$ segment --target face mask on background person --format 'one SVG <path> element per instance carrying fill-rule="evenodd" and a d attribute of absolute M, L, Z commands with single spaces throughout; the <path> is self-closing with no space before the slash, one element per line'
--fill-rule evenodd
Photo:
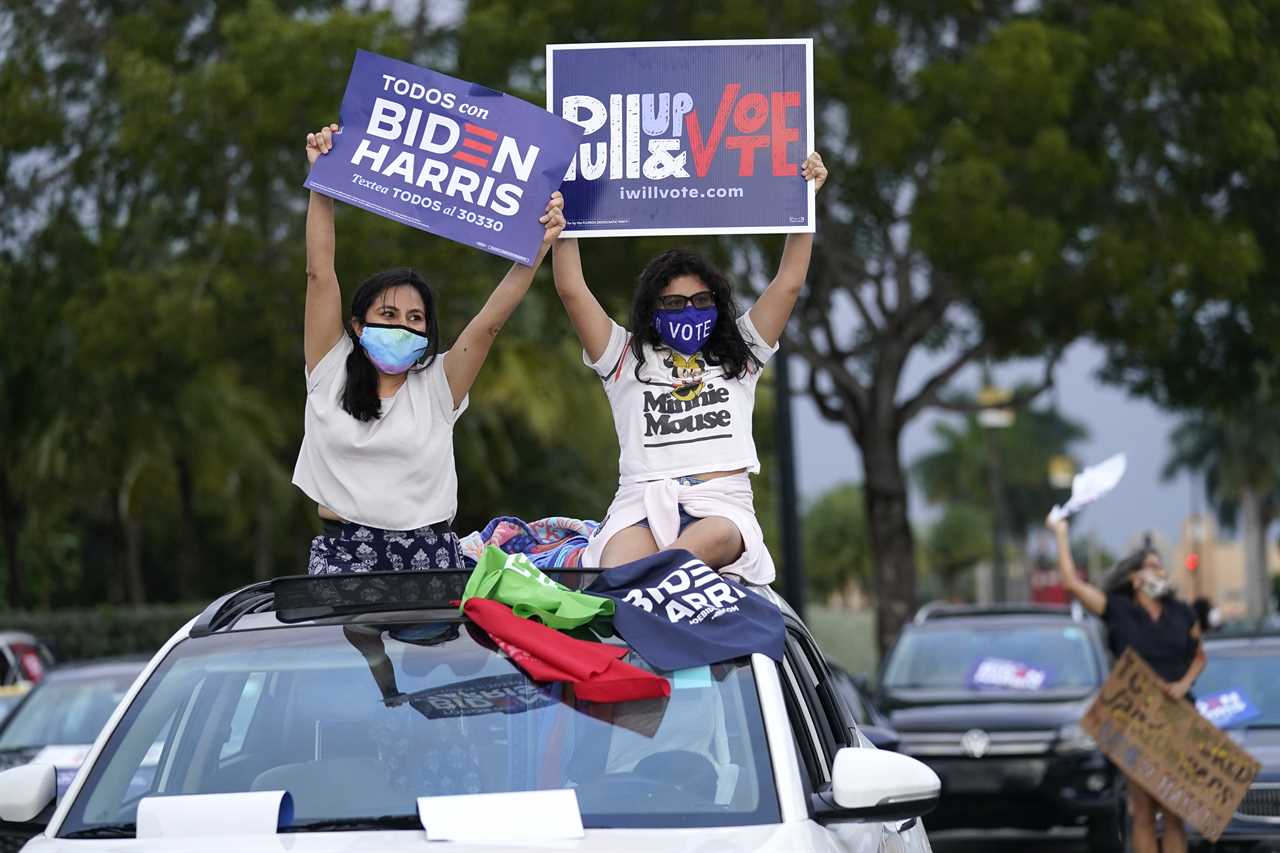
<path fill-rule="evenodd" d="M 1151 572 L 1145 571 L 1139 574 L 1139 588 L 1143 593 L 1152 598 L 1160 598 L 1172 592 L 1174 587 L 1167 577 Z"/>
<path fill-rule="evenodd" d="M 374 365 L 382 372 L 388 374 L 400 374 L 406 372 L 426 353 L 429 343 L 426 334 L 404 326 L 367 323 L 362 329 L 358 340 Z"/>

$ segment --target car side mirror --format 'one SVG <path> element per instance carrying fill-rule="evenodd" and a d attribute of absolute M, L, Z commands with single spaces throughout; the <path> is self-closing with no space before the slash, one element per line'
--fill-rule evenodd
<path fill-rule="evenodd" d="M 814 795 L 815 816 L 820 822 L 845 820 L 868 821 L 895 821 L 921 817 L 934 810 L 939 800 L 941 785 L 938 775 L 923 763 L 902 754 L 875 749 L 847 747 L 837 751 L 833 765 L 831 788 Z"/>
<path fill-rule="evenodd" d="M 0 824 L 19 824 L 27 828 L 47 826 L 49 813 L 56 798 L 56 771 L 54 766 L 49 764 L 27 764 L 0 772 Z"/>

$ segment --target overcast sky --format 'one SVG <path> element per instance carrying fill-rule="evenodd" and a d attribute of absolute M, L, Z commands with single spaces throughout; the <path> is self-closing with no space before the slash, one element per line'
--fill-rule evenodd
<path fill-rule="evenodd" d="M 1175 420 L 1145 400 L 1132 397 L 1114 387 L 1100 383 L 1094 375 L 1104 359 L 1101 349 L 1091 343 L 1078 343 L 1067 351 L 1056 372 L 1056 402 L 1064 414 L 1087 425 L 1090 438 L 1076 446 L 1076 455 L 1087 463 L 1100 461 L 1113 453 L 1126 452 L 1128 461 L 1126 477 L 1112 494 L 1079 517 L 1077 530 L 1094 533 L 1108 548 L 1118 553 L 1127 550 L 1144 531 L 1153 530 L 1176 542 L 1182 522 L 1190 508 L 1191 480 L 1186 476 L 1164 483 L 1159 476 L 1166 459 L 1168 434 Z M 809 501 L 839 483 L 862 480 L 861 459 L 845 427 L 823 419 L 809 398 L 797 395 L 794 409 L 800 494 Z M 939 415 L 926 413 L 911 424 L 904 437 L 905 457 L 909 462 L 933 447 L 932 424 Z M 1033 382 L 1039 374 L 1035 365 L 1019 365 L 997 372 L 998 381 L 1011 386 L 1019 376 Z M 909 366 L 906 386 L 911 389 L 927 373 L 928 365 L 917 360 Z M 915 497 L 912 514 L 920 520 L 930 517 L 928 508 Z M 976 388 L 976 372 L 971 372 L 960 380 Z M 793 386 L 801 389 L 804 385 L 793 378 Z"/>

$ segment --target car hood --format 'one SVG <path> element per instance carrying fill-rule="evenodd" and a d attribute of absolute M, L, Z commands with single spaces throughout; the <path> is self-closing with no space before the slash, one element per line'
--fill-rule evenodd
<path fill-rule="evenodd" d="M 1251 728 L 1228 729 L 1228 736 L 1243 748 L 1262 765 L 1256 781 L 1272 783 L 1280 782 L 1280 729 L 1270 728 Z"/>
<path fill-rule="evenodd" d="M 916 697 L 921 704 L 908 704 L 909 697 L 900 693 L 896 695 L 897 707 L 888 713 L 893 726 L 901 734 L 917 731 L 962 731 L 972 728 L 981 728 L 989 731 L 1043 729 L 1079 722 L 1092 700 L 1092 694 L 1081 698 L 1077 693 L 1069 698 L 1046 698 L 1010 700 L 1006 697 L 976 699 L 973 693 L 942 695 L 931 691 L 929 697 Z M 909 694 L 924 691 L 903 691 Z"/>
<path fill-rule="evenodd" d="M 0 749 L 0 770 L 5 770 L 29 763 L 44 749 L 40 746 L 28 746 L 9 749 Z"/>
<path fill-rule="evenodd" d="M 830 850 L 830 846 L 821 842 L 815 825 L 807 820 L 789 823 L 742 827 L 693 829 L 588 829 L 582 839 L 520 844 L 485 844 L 428 842 L 424 831 L 397 831 L 320 833 L 295 833 L 261 836 L 227 836 L 208 838 L 163 838 L 141 841 L 133 839 L 99 840 L 66 840 L 37 837 L 24 849 L 24 853 L 73 853 L 98 850 L 116 853 L 223 853 L 231 847 L 239 853 L 371 853 L 375 851 L 423 850 L 444 853 L 494 853 L 497 849 L 511 853 L 545 853 L 549 850 L 591 853 L 651 853 L 656 849 L 669 853 L 720 853 L 725 850 L 749 850 L 769 852 Z"/>

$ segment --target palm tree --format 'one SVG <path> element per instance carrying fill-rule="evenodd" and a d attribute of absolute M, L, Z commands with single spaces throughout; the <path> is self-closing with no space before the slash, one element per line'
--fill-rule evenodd
<path fill-rule="evenodd" d="M 1170 435 L 1171 451 L 1163 472 L 1166 481 L 1183 471 L 1202 475 L 1207 496 L 1223 527 L 1235 530 L 1238 521 L 1245 552 L 1246 601 L 1250 618 L 1261 618 L 1272 609 L 1266 550 L 1266 532 L 1280 509 L 1280 440 L 1274 430 L 1276 403 L 1267 402 L 1251 409 L 1248 414 L 1215 410 L 1187 414 Z"/>
<path fill-rule="evenodd" d="M 913 465 L 914 473 L 928 501 L 934 504 L 961 504 L 992 509 L 991 444 L 1000 461 L 1000 496 L 1009 533 L 1019 541 L 1040 524 L 1047 510 L 1061 498 L 1061 492 L 1050 485 L 1046 474 L 1051 457 L 1067 453 L 1071 445 L 1088 435 L 1083 425 L 1066 417 L 1052 407 L 1020 410 L 1013 426 L 991 431 L 981 426 L 973 415 L 960 423 L 941 421 L 934 426 L 937 448 L 919 457 Z"/>

